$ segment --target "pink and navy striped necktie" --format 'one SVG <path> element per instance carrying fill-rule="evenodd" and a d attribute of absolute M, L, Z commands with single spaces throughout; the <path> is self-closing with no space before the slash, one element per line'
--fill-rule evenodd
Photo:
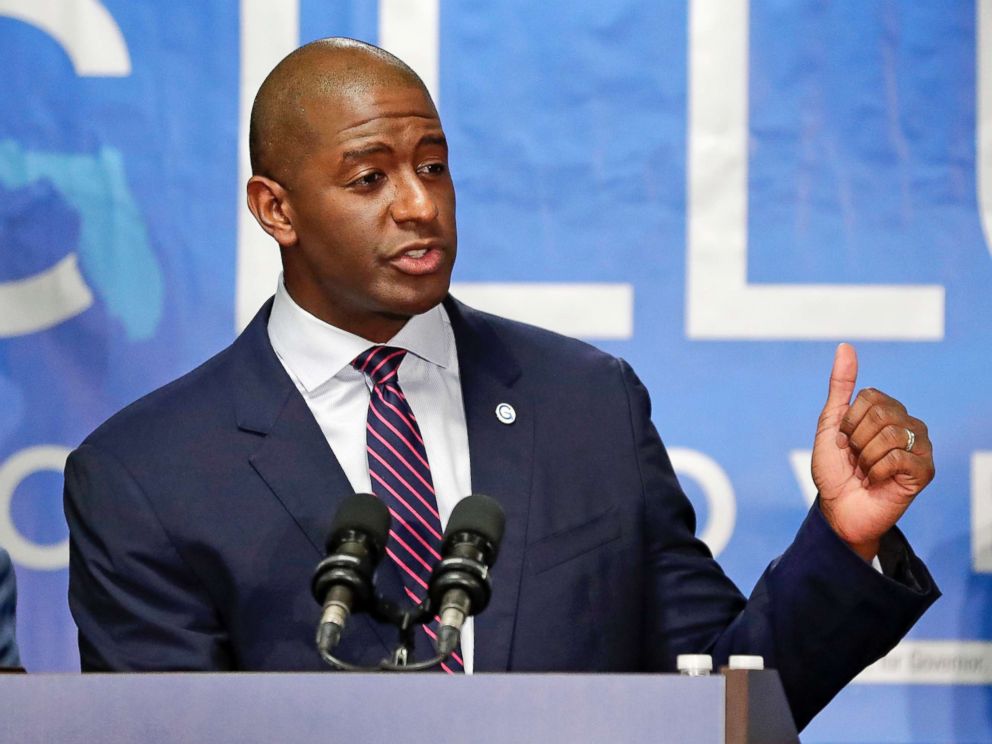
<path fill-rule="evenodd" d="M 353 367 L 366 375 L 372 384 L 367 422 L 367 454 L 372 490 L 388 507 L 393 520 L 387 553 L 400 571 L 405 591 L 411 602 L 418 603 L 426 596 L 429 576 L 440 555 L 442 532 L 430 467 L 418 423 L 399 385 L 397 372 L 407 350 L 384 346 L 375 346 L 360 354 L 352 363 Z M 442 666 L 450 673 L 464 671 L 460 656 L 457 652 Z M 424 630 L 434 641 L 434 628 L 424 625 Z"/>

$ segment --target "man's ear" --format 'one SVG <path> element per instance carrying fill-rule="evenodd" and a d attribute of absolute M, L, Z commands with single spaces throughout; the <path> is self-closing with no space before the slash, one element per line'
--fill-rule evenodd
<path fill-rule="evenodd" d="M 290 247 L 296 243 L 297 236 L 291 220 L 286 201 L 286 189 L 272 179 L 254 174 L 247 183 L 247 202 L 250 210 L 262 229 L 275 239 L 281 247 Z"/>

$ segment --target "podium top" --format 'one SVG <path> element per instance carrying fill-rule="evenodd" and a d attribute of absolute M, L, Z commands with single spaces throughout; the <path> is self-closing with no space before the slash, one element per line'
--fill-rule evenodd
<path fill-rule="evenodd" d="M 147 744 L 208 741 L 214 744 L 284 741 L 389 741 L 393 740 L 491 744 L 562 741 L 578 744 L 597 742 L 714 743 L 725 741 L 725 679 L 719 675 L 689 678 L 676 675 L 485 674 L 462 676 L 435 674 L 242 674 L 213 674 L 29 675 L 0 677 L 0 719 L 9 741 L 75 744 L 141 742 Z"/>

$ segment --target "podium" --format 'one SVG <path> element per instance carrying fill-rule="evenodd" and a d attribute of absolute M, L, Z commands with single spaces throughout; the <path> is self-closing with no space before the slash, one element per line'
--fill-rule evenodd
<path fill-rule="evenodd" d="M 776 672 L 732 670 L 702 678 L 673 675 L 487 674 L 454 677 L 442 674 L 239 673 L 235 674 L 198 674 L 0 675 L 0 739 L 21 744 L 58 742 L 62 744 L 174 743 L 245 744 L 256 742 L 436 742 L 456 744 L 647 742 L 654 744 L 754 744 L 799 742 Z"/>

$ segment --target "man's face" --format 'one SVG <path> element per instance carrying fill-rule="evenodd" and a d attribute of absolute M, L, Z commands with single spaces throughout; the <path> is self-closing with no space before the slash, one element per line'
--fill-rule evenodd
<path fill-rule="evenodd" d="M 316 138 L 286 182 L 285 207 L 296 241 L 282 247 L 285 283 L 294 300 L 314 315 L 338 327 L 374 341 L 388 341 L 412 315 L 422 313 L 439 303 L 447 294 L 456 253 L 455 193 L 448 168 L 446 140 L 434 106 L 420 88 L 395 84 L 317 99 L 305 112 Z"/>

